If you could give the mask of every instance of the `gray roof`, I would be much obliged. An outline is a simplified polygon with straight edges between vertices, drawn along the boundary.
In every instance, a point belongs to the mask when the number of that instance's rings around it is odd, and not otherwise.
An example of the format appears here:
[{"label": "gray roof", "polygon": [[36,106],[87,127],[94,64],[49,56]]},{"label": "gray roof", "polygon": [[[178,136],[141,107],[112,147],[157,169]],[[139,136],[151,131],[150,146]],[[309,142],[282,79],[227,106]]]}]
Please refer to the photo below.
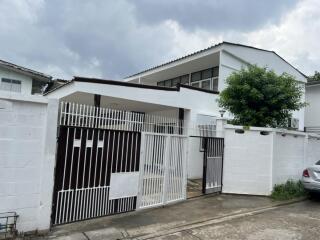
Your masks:
[{"label": "gray roof", "polygon": [[273,53],[275,54],[284,61],[296,70],[305,77],[307,77],[307,76],[295,67],[288,62],[274,51],[255,47],[242,44],[223,41],[223,42],[213,45],[209,47],[192,53],[176,59],[170,61],[156,66],[150,68],[137,73],[126,77],[127,78],[133,77],[152,70],[162,67],[181,60],[198,54],[218,47],[224,44],[249,48],[267,52]]},{"label": "gray roof", "polygon": [[52,76],[36,71],[31,69],[14,64],[3,60],[0,60],[0,66],[7,67],[5,68],[12,69],[14,71],[21,72],[25,72],[23,73],[29,74],[35,77],[44,79],[51,80],[52,78]]}]

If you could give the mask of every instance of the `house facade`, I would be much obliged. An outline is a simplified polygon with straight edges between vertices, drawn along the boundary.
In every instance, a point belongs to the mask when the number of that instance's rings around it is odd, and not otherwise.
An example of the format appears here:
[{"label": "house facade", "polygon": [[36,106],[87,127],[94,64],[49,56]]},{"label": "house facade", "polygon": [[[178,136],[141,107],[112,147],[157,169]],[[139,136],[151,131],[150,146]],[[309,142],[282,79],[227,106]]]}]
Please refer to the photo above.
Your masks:
[{"label": "house facade", "polygon": [[0,61],[0,93],[8,95],[8,94],[35,95],[35,94],[42,95],[42,90],[47,83],[51,81],[52,77],[48,75],[11,63],[1,60]]},{"label": "house facade", "polygon": [[[199,130],[199,126],[213,126],[212,130],[216,128],[216,121],[223,113],[218,105],[219,92],[226,88],[225,81],[229,75],[251,64],[255,64],[261,67],[266,67],[274,71],[278,74],[288,73],[294,76],[298,82],[304,86],[306,82],[306,76],[277,54],[275,52],[234,43],[223,42],[211,47],[129,76],[122,81],[77,77],[68,83],[48,92],[46,96],[50,98],[57,98],[61,101],[72,102],[96,106],[96,96],[99,96],[99,106],[116,109],[170,117],[182,120],[189,124],[186,128]],[[203,160],[203,154],[199,149],[199,138],[189,138],[188,169],[188,178],[195,179],[202,177],[203,171],[203,165],[198,163]],[[304,131],[304,109],[293,112],[294,128],[300,131]],[[231,118],[230,113],[225,113],[224,117]]]},{"label": "house facade", "polygon": [[[143,84],[169,87],[173,87],[179,84],[188,85],[194,87],[199,88],[218,93],[227,87],[225,81],[230,74],[252,64],[273,70],[278,74],[287,73],[293,76],[304,86],[307,80],[306,76],[273,51],[266,50],[244,45],[227,42],[223,42],[208,48],[177,59],[146,70],[123,79],[127,82],[130,82]],[[304,109],[293,113],[294,124],[294,128],[302,131],[304,127]],[[219,109],[217,105],[212,105],[209,111],[202,113],[214,116],[219,116]],[[200,109],[201,103],[198,102]],[[230,117],[227,112],[227,117]],[[193,101],[197,101],[195,98]]]}]

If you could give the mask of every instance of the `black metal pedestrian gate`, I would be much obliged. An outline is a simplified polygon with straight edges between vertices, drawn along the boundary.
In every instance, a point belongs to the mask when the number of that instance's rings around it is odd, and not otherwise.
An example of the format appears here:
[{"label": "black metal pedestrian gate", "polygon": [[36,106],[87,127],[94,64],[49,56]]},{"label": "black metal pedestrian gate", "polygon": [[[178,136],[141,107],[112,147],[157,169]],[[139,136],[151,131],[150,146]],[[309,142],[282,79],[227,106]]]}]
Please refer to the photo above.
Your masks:
[{"label": "black metal pedestrian gate", "polygon": [[224,138],[208,137],[204,137],[203,140],[204,155],[203,174],[203,188],[202,190],[204,194],[216,193],[222,191],[223,164],[224,142]]},{"label": "black metal pedestrian gate", "polygon": [[[186,136],[181,135],[182,124],[174,119],[138,113],[101,108],[84,105],[65,103],[61,102],[57,156],[52,212],[52,224],[57,225],[97,217],[120,213],[157,205],[156,199],[163,199],[160,203],[164,205],[171,202],[185,199],[185,184]],[[143,160],[140,164],[140,155],[143,155]],[[161,171],[162,163],[165,171]]]}]

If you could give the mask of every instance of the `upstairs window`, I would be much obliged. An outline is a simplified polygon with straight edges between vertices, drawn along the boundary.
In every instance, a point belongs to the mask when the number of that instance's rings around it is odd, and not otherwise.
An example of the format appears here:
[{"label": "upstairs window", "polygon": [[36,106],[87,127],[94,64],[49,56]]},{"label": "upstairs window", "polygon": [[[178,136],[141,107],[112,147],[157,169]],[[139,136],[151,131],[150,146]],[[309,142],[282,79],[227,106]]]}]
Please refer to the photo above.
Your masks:
[{"label": "upstairs window", "polygon": [[175,87],[179,84],[182,84],[189,85],[189,75],[185,75],[181,76],[171,79],[158,82],[157,81],[157,86],[171,87]]},{"label": "upstairs window", "polygon": [[157,83],[158,86],[171,87],[176,87],[177,84],[191,85],[191,86],[204,89],[218,91],[218,83],[219,67],[215,67],[211,68],[191,73],[191,78],[189,82],[189,74],[170,79],[158,82]]},{"label": "upstairs window", "polygon": [[7,78],[2,78],[1,81],[0,86],[0,90],[8,91],[13,92],[21,92],[21,82],[20,80],[16,80]]},{"label": "upstairs window", "polygon": [[207,69],[197,72],[191,73],[191,86],[204,89],[217,91],[218,89],[218,74],[219,70],[220,69],[217,67]]},{"label": "upstairs window", "polygon": [[42,94],[45,86],[46,86],[47,82],[45,82],[33,79],[32,82],[32,94]]}]

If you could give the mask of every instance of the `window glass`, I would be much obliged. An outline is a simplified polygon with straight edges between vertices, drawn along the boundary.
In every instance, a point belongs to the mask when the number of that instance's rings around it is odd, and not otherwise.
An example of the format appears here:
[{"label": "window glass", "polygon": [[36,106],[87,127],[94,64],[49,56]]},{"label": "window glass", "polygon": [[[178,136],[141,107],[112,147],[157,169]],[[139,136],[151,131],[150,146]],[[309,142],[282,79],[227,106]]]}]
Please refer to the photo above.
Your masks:
[{"label": "window glass", "polygon": [[11,89],[12,92],[21,92],[21,82],[20,81],[12,80]]},{"label": "window glass", "polygon": [[200,83],[198,82],[194,82],[196,83],[191,83],[191,86],[200,88]]},{"label": "window glass", "polygon": [[11,80],[6,79],[2,79],[0,86],[1,90],[7,91],[11,91]]},{"label": "window glass", "polygon": [[172,80],[172,86],[176,86],[179,82],[180,84],[180,78],[178,77],[173,79]]},{"label": "window glass", "polygon": [[203,70],[202,73],[202,79],[207,79],[212,77],[212,69],[211,68],[209,69]]},{"label": "window glass", "polygon": [[218,78],[214,78],[212,81],[212,90],[217,91],[218,91]]},{"label": "window glass", "polygon": [[210,86],[211,80],[205,80],[207,81],[202,81],[201,84],[201,88],[209,90],[212,88]]},{"label": "window glass", "polygon": [[1,81],[0,88],[1,90],[17,92],[21,92],[21,81],[17,80],[2,78]]},{"label": "window glass", "polygon": [[164,81],[159,81],[161,82],[157,82],[157,86],[164,86]]},{"label": "window glass", "polygon": [[213,70],[213,77],[218,77],[219,73],[219,67],[214,67]]},{"label": "window glass", "polygon": [[201,72],[194,72],[196,73],[192,73],[191,78],[191,82],[197,81],[201,80]]},{"label": "window glass", "polygon": [[189,75],[183,75],[185,76],[181,76],[180,82],[182,83],[180,84],[184,84],[188,85],[189,83]]},{"label": "window glass", "polygon": [[171,80],[167,80],[165,81],[164,82],[164,86],[168,87],[172,87],[172,85]]},{"label": "window glass", "polygon": [[320,165],[320,159],[318,162],[317,161],[315,165]]}]

